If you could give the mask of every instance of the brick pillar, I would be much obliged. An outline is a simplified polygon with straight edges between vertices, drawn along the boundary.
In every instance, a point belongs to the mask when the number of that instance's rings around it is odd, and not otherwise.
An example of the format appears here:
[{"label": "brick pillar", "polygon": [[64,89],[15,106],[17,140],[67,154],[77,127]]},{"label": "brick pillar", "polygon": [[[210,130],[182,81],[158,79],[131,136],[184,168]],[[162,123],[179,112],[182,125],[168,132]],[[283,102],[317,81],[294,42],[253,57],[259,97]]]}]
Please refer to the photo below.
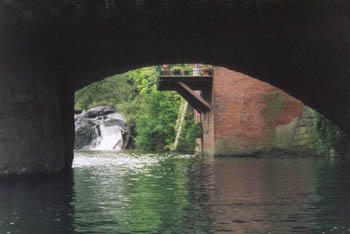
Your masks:
[{"label": "brick pillar", "polygon": [[[208,143],[204,146],[209,150],[213,151],[213,155],[250,155],[270,150],[276,148],[281,148],[278,142],[284,142],[276,138],[276,128],[282,126],[289,131],[293,131],[294,125],[289,125],[297,118],[301,116],[303,104],[298,100],[290,96],[284,92],[268,84],[243,74],[221,67],[214,67],[212,99],[213,110],[208,114],[203,116],[205,129],[209,129],[209,136],[211,129],[213,135],[207,142],[214,143],[213,145]],[[212,122],[214,129],[208,128]]]},{"label": "brick pillar", "polygon": [[210,103],[211,107],[212,107],[211,111],[204,113],[201,114],[201,118],[203,131],[202,145],[204,155],[213,156],[214,154],[214,134],[215,136],[214,127],[214,110],[215,106],[214,97],[214,89],[211,87],[206,88],[208,89],[202,90],[202,95],[205,100]]}]

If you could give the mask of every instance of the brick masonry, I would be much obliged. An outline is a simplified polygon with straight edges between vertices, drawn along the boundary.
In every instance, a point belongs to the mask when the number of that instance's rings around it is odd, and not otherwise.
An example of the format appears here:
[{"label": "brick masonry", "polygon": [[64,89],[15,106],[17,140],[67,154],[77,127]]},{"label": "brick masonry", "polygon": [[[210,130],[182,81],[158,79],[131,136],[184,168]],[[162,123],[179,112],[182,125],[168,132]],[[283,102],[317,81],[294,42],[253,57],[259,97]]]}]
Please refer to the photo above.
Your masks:
[{"label": "brick masonry", "polygon": [[213,155],[235,156],[242,155],[257,155],[279,153],[277,154],[294,153],[313,153],[315,148],[314,139],[313,128],[315,113],[312,109],[304,106],[302,102],[275,87],[243,74],[221,67],[214,67],[214,74],[212,91],[203,94],[213,107],[211,111],[202,115],[203,129],[203,151],[208,154]]}]

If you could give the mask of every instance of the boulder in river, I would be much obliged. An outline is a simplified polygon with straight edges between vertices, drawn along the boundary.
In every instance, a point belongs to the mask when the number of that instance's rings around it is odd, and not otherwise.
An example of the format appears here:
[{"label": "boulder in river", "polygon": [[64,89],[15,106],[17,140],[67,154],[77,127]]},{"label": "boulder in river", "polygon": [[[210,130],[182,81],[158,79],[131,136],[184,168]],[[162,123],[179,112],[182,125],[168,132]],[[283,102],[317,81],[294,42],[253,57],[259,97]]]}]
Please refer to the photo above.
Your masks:
[{"label": "boulder in river", "polygon": [[115,150],[122,149],[124,146],[123,134],[124,136],[127,131],[127,124],[123,116],[116,111],[118,110],[114,107],[108,106],[98,106],[89,109],[75,116],[75,142],[74,149],[80,149]]}]

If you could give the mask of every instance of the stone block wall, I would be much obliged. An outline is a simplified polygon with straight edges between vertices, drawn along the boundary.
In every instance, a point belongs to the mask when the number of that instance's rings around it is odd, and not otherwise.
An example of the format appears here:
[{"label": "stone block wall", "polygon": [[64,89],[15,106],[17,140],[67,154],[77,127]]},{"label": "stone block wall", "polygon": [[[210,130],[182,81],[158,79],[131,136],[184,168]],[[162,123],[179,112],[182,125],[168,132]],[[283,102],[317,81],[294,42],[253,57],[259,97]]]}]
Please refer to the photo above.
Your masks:
[{"label": "stone block wall", "polygon": [[296,151],[306,151],[313,154],[316,154],[317,149],[316,148],[316,140],[318,136],[315,132],[316,115],[316,111],[311,108],[307,106],[303,106],[303,112],[302,117],[298,119],[297,127],[296,127],[293,141],[292,146]]}]

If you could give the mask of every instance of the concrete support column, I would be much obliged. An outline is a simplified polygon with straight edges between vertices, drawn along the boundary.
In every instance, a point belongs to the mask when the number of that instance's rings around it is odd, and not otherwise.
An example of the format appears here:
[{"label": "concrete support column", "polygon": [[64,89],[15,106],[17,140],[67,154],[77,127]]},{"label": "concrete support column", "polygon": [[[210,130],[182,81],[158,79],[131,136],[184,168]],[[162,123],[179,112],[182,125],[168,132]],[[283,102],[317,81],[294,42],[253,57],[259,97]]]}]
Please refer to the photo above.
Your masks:
[{"label": "concrete support column", "polygon": [[0,177],[5,176],[35,175],[50,174],[56,173],[61,171],[65,168],[71,166],[72,156],[72,149],[73,139],[67,139],[73,127],[70,118],[73,120],[73,109],[72,105],[73,95],[72,89],[62,94],[62,82],[59,82],[60,76],[50,64],[45,56],[33,51],[26,56],[26,51],[19,53],[11,51],[11,53],[1,53],[0,60],[0,173]]},{"label": "concrete support column", "polygon": [[58,89],[60,97],[60,115],[62,123],[63,128],[61,130],[64,137],[65,150],[64,167],[65,169],[69,169],[72,167],[74,144],[75,137],[74,108],[74,96],[75,90],[71,83],[66,80],[68,79],[59,79]]}]

